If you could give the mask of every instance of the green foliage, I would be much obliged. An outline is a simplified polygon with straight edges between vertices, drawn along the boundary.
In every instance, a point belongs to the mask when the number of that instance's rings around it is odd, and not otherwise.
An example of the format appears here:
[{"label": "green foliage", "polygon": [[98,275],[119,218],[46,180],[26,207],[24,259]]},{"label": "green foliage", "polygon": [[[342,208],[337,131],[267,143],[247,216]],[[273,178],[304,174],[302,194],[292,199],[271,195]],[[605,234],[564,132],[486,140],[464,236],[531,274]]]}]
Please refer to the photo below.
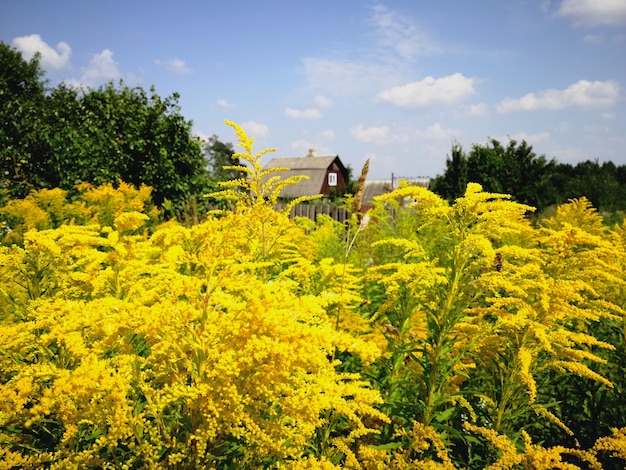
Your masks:
[{"label": "green foliage", "polygon": [[606,162],[601,165],[596,161],[587,161],[580,162],[574,166],[563,164],[558,165],[557,171],[562,175],[567,175],[562,184],[562,195],[564,199],[556,202],[562,203],[570,199],[584,196],[591,201],[594,207],[603,212],[613,213],[626,210],[626,166],[617,166],[611,162]]},{"label": "green foliage", "polygon": [[42,80],[44,73],[39,64],[39,56],[35,55],[31,60],[25,61],[18,51],[0,41],[0,188],[9,189],[14,196],[24,196],[34,184],[31,180],[32,172],[30,162],[32,154],[38,154],[45,150],[45,144],[41,138],[41,132],[44,125],[44,118],[42,111],[45,101],[45,84]]},{"label": "green foliage", "polygon": [[178,207],[193,195],[203,192],[207,174],[199,140],[190,137],[191,122],[186,121],[179,113],[177,93],[165,99],[160,98],[152,87],[149,96],[141,87],[130,88],[121,82],[116,86],[111,82],[97,90],[78,91],[61,85],[48,97],[50,153],[44,161],[38,162],[47,177],[45,184],[51,187],[60,187],[68,190],[78,183],[87,182],[97,185],[105,183],[116,183],[118,179],[137,186],[144,184],[151,186],[155,203],[160,204],[167,198]]},{"label": "green foliage", "polygon": [[318,261],[328,258],[332,259],[337,262],[343,262],[346,248],[346,226],[325,214],[318,214],[315,222],[308,218],[304,217],[300,217],[296,218],[296,224],[302,227],[309,232],[304,249],[309,250],[312,258]]},{"label": "green foliage", "polygon": [[487,145],[474,144],[469,154],[465,154],[459,144],[455,143],[452,147],[452,155],[446,160],[446,172],[432,181],[432,190],[451,201],[463,194],[467,183],[472,182],[480,184],[488,191],[511,195],[519,202],[541,209],[553,203],[553,196],[550,192],[550,177],[556,164],[554,160],[548,162],[544,156],[538,156],[533,152],[532,147],[524,141],[520,143],[511,139],[505,148],[497,139],[490,139]]},{"label": "green foliage", "polygon": [[241,164],[238,158],[234,158],[235,150],[232,144],[220,142],[214,134],[203,143],[203,149],[208,167],[208,174],[210,179],[215,182],[235,180],[245,176],[245,172],[231,168]]},{"label": "green foliage", "polygon": [[591,201],[594,206],[607,215],[608,223],[621,222],[626,208],[626,166],[617,166],[611,162],[606,162],[601,165],[596,161],[585,161],[574,165],[559,163],[554,159],[549,161],[543,156],[537,156],[525,141],[519,143],[511,139],[506,147],[494,139],[490,139],[487,145],[473,145],[469,153],[464,152],[458,143],[453,144],[451,154],[447,159],[445,172],[432,180],[431,187],[433,191],[451,202],[462,196],[468,183],[473,182],[481,184],[486,190],[511,195],[515,200],[536,207],[540,213],[574,198],[585,197]]},{"label": "green foliage", "polygon": [[459,143],[453,143],[450,156],[446,160],[446,170],[444,174],[439,176],[432,180],[431,185],[433,191],[451,201],[463,195],[466,186],[469,181],[468,174],[468,159]]},{"label": "green foliage", "polygon": [[[189,209],[191,200],[211,190],[211,179],[228,178],[234,175],[226,173],[209,174],[200,140],[191,136],[191,123],[180,114],[177,93],[162,99],[152,86],[148,92],[140,87],[129,87],[121,81],[116,84],[111,82],[96,89],[75,89],[63,83],[47,91],[41,79],[43,75],[37,57],[26,63],[19,52],[2,43],[0,47],[0,188],[8,189],[12,197],[24,197],[31,189],[58,188],[73,192],[77,184],[88,183],[98,186],[107,183],[115,185],[121,180],[138,188],[143,184],[151,186],[153,202],[158,205],[168,201],[171,215]],[[229,147],[213,138],[208,156],[230,153]]]}]

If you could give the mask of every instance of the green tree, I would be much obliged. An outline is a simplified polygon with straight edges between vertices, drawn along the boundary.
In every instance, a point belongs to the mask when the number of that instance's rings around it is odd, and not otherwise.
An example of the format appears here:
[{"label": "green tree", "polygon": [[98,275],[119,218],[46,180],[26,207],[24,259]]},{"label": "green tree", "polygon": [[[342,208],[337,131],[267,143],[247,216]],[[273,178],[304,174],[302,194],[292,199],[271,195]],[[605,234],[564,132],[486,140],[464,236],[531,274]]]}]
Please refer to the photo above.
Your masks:
[{"label": "green tree", "polygon": [[78,91],[61,84],[48,98],[49,136],[51,151],[45,162],[40,162],[42,167],[47,167],[49,178],[47,184],[67,189],[82,181],[98,184],[114,183],[120,180],[136,185],[143,183],[153,187],[155,202],[160,205],[166,198],[179,207],[191,197],[205,190],[208,176],[200,141],[191,135],[192,122],[184,119],[179,113],[178,94],[162,99],[152,86],[148,95],[141,87],[130,88],[120,81],[117,87],[112,81],[97,89]]},{"label": "green tree", "polygon": [[0,41],[0,188],[10,189],[14,196],[24,196],[31,186],[29,162],[32,154],[40,154],[45,145],[40,138],[40,131],[43,125],[41,112],[44,104],[46,83],[42,80],[44,73],[40,66],[38,54],[28,61],[24,60],[21,53]]},{"label": "green tree", "polygon": [[247,177],[247,174],[236,167],[243,165],[239,158],[235,156],[235,151],[232,144],[221,142],[215,134],[202,142],[202,147],[207,167],[208,176],[207,191],[203,197],[199,198],[194,201],[199,212],[203,214],[210,210],[217,209],[223,210],[233,207],[232,201],[223,200],[213,197],[207,197],[208,194],[218,193],[224,189],[220,183]]},{"label": "green tree", "polygon": [[22,197],[33,189],[58,187],[71,191],[77,183],[86,182],[98,185],[105,183],[117,184],[119,180],[138,186],[142,183],[153,187],[153,202],[160,204],[167,200],[177,209],[185,207],[188,201],[209,191],[209,175],[200,140],[191,135],[192,122],[182,116],[178,105],[179,95],[175,93],[164,99],[158,95],[153,87],[147,92],[140,87],[129,87],[121,81],[116,84],[111,82],[96,89],[76,89],[63,84],[51,89],[46,89],[38,57],[25,61],[19,52],[0,42],[0,186],[10,189],[12,196]]},{"label": "green tree", "polygon": [[213,135],[206,140],[203,144],[203,149],[204,153],[210,180],[213,182],[218,182],[234,180],[246,176],[246,174],[240,170],[227,167],[239,166],[241,163],[239,158],[234,157],[235,153],[234,146],[230,143],[224,143],[218,140],[217,136]]},{"label": "green tree", "polygon": [[555,196],[550,188],[556,162],[553,160],[549,161],[543,156],[537,156],[530,145],[523,141],[519,143],[512,138],[505,147],[498,140],[491,138],[487,145],[474,144],[469,154],[465,154],[460,146],[455,143],[452,148],[452,157],[447,160],[445,174],[434,179],[432,190],[450,201],[462,195],[468,182],[478,183],[487,191],[512,195],[516,201],[542,209],[553,203]]},{"label": "green tree", "polygon": [[567,189],[567,194],[568,198],[574,198],[585,196],[592,202],[593,206],[603,211],[607,211],[612,212],[616,210],[624,210],[626,207],[626,201],[622,187],[624,180],[620,181],[620,173],[614,163],[610,162],[605,162],[601,166],[597,160],[593,161],[588,160],[578,163],[573,169],[572,174]]},{"label": "green tree", "polygon": [[442,175],[438,175],[431,183],[431,189],[435,192],[451,201],[463,195],[468,182],[468,164],[467,157],[463,151],[462,146],[456,142],[452,144],[451,155],[446,158],[446,172]]}]

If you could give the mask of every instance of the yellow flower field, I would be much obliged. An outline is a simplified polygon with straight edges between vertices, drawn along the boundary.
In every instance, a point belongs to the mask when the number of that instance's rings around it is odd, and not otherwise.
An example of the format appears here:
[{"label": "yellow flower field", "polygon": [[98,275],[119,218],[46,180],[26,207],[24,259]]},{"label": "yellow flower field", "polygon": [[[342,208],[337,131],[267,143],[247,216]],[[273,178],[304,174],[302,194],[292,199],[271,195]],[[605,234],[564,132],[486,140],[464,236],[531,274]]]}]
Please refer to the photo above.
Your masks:
[{"label": "yellow flower field", "polygon": [[289,208],[274,211],[281,188],[298,180],[280,180],[261,168],[260,157],[272,149],[253,154],[252,141],[238,125],[230,123],[238,137],[247,178],[227,183],[223,192],[211,196],[233,200],[232,208],[191,227],[161,219],[150,203],[150,188],[82,186],[72,203],[61,190],[44,190],[0,207],[0,216],[6,221],[0,261],[0,468],[65,469],[319,468],[528,469],[623,468],[626,464],[626,278],[626,226],[608,227],[584,198],[560,206],[550,218],[531,219],[533,208],[516,203],[507,195],[485,193],[479,185],[469,184],[465,196],[451,204],[423,188],[405,186],[378,198],[366,224],[354,213],[346,225],[321,216],[317,222],[288,219]]}]

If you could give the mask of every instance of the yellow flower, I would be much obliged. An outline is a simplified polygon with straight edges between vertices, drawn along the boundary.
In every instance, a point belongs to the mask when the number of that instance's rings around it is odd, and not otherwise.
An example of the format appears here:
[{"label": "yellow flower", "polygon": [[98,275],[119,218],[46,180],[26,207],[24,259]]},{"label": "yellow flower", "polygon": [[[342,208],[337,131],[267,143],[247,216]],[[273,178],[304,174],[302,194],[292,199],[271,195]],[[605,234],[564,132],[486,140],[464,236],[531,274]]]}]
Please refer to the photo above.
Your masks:
[{"label": "yellow flower", "polygon": [[136,230],[142,226],[150,218],[145,214],[138,212],[134,211],[132,212],[124,212],[115,217],[114,226],[119,232],[131,231]]}]

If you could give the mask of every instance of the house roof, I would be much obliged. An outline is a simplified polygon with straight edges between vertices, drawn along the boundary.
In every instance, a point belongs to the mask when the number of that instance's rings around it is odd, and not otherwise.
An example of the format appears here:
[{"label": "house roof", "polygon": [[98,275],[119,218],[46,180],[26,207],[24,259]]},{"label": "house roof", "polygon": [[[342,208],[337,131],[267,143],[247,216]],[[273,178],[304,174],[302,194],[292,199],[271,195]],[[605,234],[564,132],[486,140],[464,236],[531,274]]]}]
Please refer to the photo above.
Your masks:
[{"label": "house roof", "polygon": [[366,180],[365,182],[363,194],[363,202],[366,204],[370,204],[375,196],[377,196],[391,192],[393,188],[391,180]]},{"label": "house roof", "polygon": [[338,156],[310,156],[302,157],[274,158],[265,165],[264,169],[281,168],[288,168],[291,170],[275,173],[283,180],[293,176],[298,176],[303,175],[309,178],[305,180],[301,180],[297,185],[290,185],[285,187],[281,192],[280,197],[295,198],[320,194],[326,177],[326,170],[336,161],[341,171],[346,175],[346,170]]},{"label": "house roof", "polygon": [[[398,178],[394,178],[393,180],[366,180],[363,195],[363,202],[366,204],[371,204],[374,197],[391,192],[397,186]],[[399,178],[407,181],[411,185],[428,188],[430,183],[430,178],[426,177],[413,177],[409,178]],[[394,182],[396,186],[394,188]]]},{"label": "house roof", "polygon": [[265,169],[284,167],[289,168],[292,170],[326,170],[338,156],[317,156],[313,157],[300,157],[274,158],[265,165]]}]

